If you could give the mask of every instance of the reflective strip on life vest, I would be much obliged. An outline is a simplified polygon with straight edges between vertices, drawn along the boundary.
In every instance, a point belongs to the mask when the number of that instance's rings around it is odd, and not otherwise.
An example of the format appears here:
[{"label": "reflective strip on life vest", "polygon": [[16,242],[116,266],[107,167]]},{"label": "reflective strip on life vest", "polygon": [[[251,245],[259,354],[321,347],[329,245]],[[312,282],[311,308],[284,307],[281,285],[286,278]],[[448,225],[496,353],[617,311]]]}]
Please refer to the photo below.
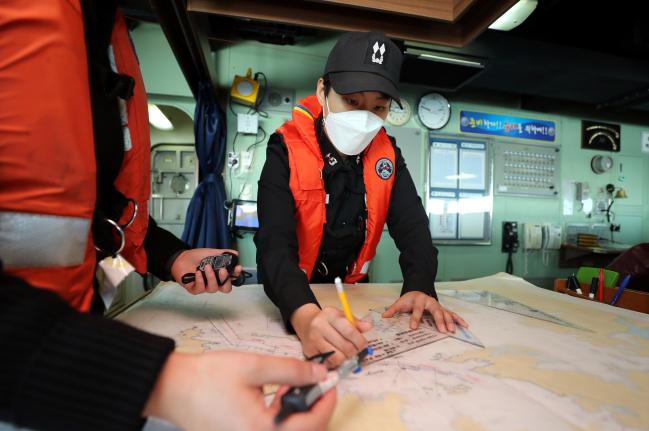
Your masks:
[{"label": "reflective strip on life vest", "polygon": [[[132,150],[132,142],[129,128],[128,127],[128,115],[127,102],[119,97],[118,99],[119,107],[121,124],[123,129],[124,149],[125,152]],[[116,63],[114,50],[113,45],[109,45],[108,52],[109,61],[111,68],[114,73],[119,74],[120,72],[118,68]]]},{"label": "reflective strip on life vest", "polygon": [[7,268],[23,268],[62,267],[79,265],[83,262],[87,244],[90,222],[89,218],[2,211],[0,215],[0,259]]},{"label": "reflective strip on life vest", "polygon": [[365,274],[367,274],[369,270],[370,265],[372,260],[367,260],[362,266],[360,270],[360,273]]}]

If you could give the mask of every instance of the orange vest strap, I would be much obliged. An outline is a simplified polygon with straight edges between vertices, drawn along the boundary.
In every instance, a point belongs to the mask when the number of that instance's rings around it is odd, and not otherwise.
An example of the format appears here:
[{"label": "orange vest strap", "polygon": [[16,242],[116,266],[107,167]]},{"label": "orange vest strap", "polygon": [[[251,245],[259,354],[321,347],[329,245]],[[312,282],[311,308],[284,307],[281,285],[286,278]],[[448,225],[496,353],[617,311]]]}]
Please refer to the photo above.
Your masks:
[{"label": "orange vest strap", "polygon": [[126,206],[118,222],[121,226],[131,222],[125,229],[125,247],[121,253],[135,268],[138,273],[143,274],[147,272],[147,257],[143,246],[148,224],[148,201],[150,194],[150,138],[148,122],[147,100],[143,81],[137,59],[132,47],[125,21],[120,11],[117,11],[111,39],[111,44],[110,48],[115,62],[116,73],[125,74],[131,76],[135,83],[133,94],[121,107],[122,124],[125,146],[124,158],[118,175],[114,182],[115,188],[121,193],[137,203],[137,213],[135,219],[131,220],[135,212],[135,207],[131,202]]}]

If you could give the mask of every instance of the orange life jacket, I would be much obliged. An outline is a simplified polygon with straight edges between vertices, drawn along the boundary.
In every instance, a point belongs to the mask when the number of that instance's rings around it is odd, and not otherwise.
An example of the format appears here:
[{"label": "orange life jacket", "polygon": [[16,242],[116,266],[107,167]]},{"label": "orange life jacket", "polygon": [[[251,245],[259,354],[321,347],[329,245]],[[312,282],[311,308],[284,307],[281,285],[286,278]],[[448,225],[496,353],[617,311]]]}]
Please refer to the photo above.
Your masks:
[{"label": "orange life jacket", "polygon": [[[55,291],[77,310],[88,311],[92,302],[96,255],[90,227],[96,203],[96,170],[93,140],[93,123],[82,10],[78,0],[65,2],[29,2],[25,4],[0,5],[0,28],[4,39],[23,42],[0,44],[0,81],[12,84],[0,86],[0,105],[4,106],[0,120],[0,256],[7,271],[25,280],[34,286]],[[149,137],[146,98],[142,80],[123,18],[119,12],[116,16],[111,42],[115,66],[120,73],[128,74],[135,79],[134,95],[125,104],[126,117],[122,115],[132,148],[126,152],[114,187],[138,203],[138,214],[126,231],[126,245],[122,253],[141,273],[146,272],[146,256],[142,247],[148,222],[147,203],[149,192]],[[126,224],[133,216],[133,205],[128,205],[118,223]]]},{"label": "orange life jacket", "polygon": [[59,2],[0,2],[0,32],[5,43],[0,44],[0,104],[0,196],[0,255],[7,271],[38,287],[55,291],[76,309],[86,310],[90,309],[96,254],[90,231],[96,196],[96,172],[90,99],[87,56],[84,43],[84,28],[79,1]]},{"label": "orange life jacket", "polygon": [[[322,171],[324,162],[315,132],[315,119],[320,116],[322,108],[315,96],[309,96],[299,101],[293,110],[292,119],[281,126],[277,131],[282,135],[288,150],[289,167],[290,171],[289,184],[295,203],[295,216],[297,223],[297,232],[299,265],[310,280],[320,250],[326,221],[326,196]],[[354,283],[362,279],[368,272],[370,263],[376,253],[376,248],[381,236],[387,215],[394,181],[395,159],[395,151],[384,129],[381,129],[377,135],[362,154],[363,170],[363,178],[366,192],[365,199],[368,212],[366,227],[365,241],[353,265],[344,278],[345,283]]]}]

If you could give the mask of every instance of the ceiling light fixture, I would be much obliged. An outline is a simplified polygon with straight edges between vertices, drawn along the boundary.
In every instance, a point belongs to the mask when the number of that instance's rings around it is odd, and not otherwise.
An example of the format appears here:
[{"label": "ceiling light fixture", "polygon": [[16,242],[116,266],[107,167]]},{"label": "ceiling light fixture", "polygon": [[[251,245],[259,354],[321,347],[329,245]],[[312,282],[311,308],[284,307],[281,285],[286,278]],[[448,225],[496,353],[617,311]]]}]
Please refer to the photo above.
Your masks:
[{"label": "ceiling light fixture", "polygon": [[[417,55],[421,59],[427,59],[452,64],[464,65],[474,67],[480,68],[484,68],[484,66],[481,62],[462,59],[460,58],[426,52],[422,52]],[[406,51],[406,55],[411,52]]]},{"label": "ceiling light fixture", "polygon": [[515,4],[506,12],[490,25],[489,29],[505,31],[508,31],[513,29],[525,21],[532,13],[536,8],[539,0],[520,0]]},{"label": "ceiling light fixture", "polygon": [[166,115],[161,111],[157,105],[153,104],[148,104],[148,109],[149,123],[157,129],[164,131],[169,131],[174,129],[173,125]]}]

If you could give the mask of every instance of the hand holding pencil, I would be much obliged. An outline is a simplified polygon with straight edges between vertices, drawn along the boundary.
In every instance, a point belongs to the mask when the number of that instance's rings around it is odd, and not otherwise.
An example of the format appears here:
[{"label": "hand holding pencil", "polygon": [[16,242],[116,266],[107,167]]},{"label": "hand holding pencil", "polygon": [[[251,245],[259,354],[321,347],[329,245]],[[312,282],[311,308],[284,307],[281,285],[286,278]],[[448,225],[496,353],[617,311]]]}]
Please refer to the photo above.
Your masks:
[{"label": "hand holding pencil", "polygon": [[331,351],[335,352],[325,360],[328,367],[336,367],[348,358],[352,358],[367,346],[367,341],[362,333],[372,328],[371,323],[355,318],[352,313],[341,281],[338,277],[335,282],[341,304],[342,310],[335,307],[325,307],[321,310],[316,304],[306,304],[296,310],[291,317],[290,321],[303,345],[303,353],[308,357]]},{"label": "hand holding pencil", "polygon": [[355,326],[356,323],[348,303],[347,299],[342,282],[340,277],[335,277],[335,284],[339,299],[343,308],[345,316],[350,323]]}]

